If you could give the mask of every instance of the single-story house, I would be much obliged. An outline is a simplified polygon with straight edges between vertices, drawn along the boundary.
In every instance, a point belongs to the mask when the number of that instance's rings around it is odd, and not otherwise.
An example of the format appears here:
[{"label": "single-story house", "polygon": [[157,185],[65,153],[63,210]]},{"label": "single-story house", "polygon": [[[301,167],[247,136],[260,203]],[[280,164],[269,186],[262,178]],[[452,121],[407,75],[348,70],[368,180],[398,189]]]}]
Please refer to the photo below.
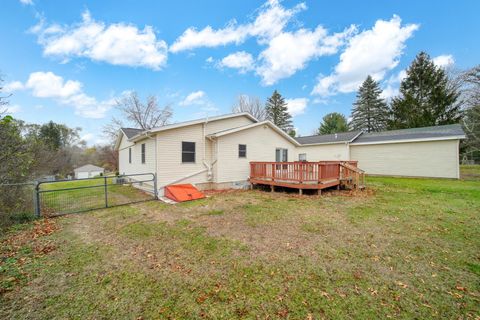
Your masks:
[{"label": "single-story house", "polygon": [[132,128],[121,128],[115,147],[119,154],[119,173],[124,174],[155,173],[157,177],[157,186],[161,195],[165,186],[180,183],[192,183],[200,189],[217,189],[248,186],[251,161],[296,161],[357,160],[359,168],[365,170],[367,174],[401,176],[455,178],[459,178],[459,142],[465,135],[460,125],[451,125],[370,133],[365,133],[361,131],[293,138],[269,121],[259,121],[247,113],[237,113],[172,124],[144,131]]},{"label": "single-story house", "polygon": [[104,174],[104,168],[96,166],[91,164],[87,164],[82,166],[75,169],[74,168],[75,179],[79,179],[90,178]]}]

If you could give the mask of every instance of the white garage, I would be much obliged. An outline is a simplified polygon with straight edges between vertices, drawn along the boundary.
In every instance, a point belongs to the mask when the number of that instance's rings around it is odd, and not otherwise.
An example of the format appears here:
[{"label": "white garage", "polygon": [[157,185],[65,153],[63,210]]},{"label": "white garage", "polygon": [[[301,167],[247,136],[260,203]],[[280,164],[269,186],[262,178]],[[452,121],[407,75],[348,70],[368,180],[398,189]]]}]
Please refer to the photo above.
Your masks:
[{"label": "white garage", "polygon": [[459,145],[460,139],[464,139],[465,135],[460,124],[399,130],[372,133],[365,133],[361,135],[350,144],[350,160],[358,160],[358,166],[365,170],[367,174],[378,175],[425,177],[459,178]]},{"label": "white garage", "polygon": [[79,179],[90,178],[104,174],[104,168],[96,166],[91,164],[88,164],[74,169],[75,177],[75,179]]}]

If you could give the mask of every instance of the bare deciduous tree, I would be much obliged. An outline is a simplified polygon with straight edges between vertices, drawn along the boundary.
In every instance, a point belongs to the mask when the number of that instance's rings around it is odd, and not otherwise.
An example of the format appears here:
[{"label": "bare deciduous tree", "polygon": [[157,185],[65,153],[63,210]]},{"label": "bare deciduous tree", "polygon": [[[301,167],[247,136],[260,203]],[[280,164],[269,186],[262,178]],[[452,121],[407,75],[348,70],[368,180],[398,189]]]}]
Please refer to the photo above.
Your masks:
[{"label": "bare deciduous tree", "polygon": [[477,156],[480,151],[480,65],[475,67],[460,74],[459,77],[461,84],[461,90],[462,94],[461,97],[464,104],[465,114],[463,121],[463,126],[467,136],[465,143],[467,147],[466,152],[470,154],[475,158],[475,153]]},{"label": "bare deciduous tree", "polygon": [[3,84],[2,86],[4,80],[3,79],[0,74],[0,119],[7,111],[8,100],[7,100],[10,95],[2,95],[3,88]]},{"label": "bare deciduous tree", "polygon": [[239,95],[235,103],[232,108],[232,111],[235,113],[247,112],[254,116],[257,120],[262,121],[267,119],[267,114],[264,105],[258,97],[251,96],[245,95]]},{"label": "bare deciduous tree", "polygon": [[118,100],[116,108],[121,112],[123,120],[116,118],[112,118],[111,122],[103,127],[103,133],[113,142],[117,136],[119,128],[120,128],[126,125],[145,130],[166,125],[170,120],[173,114],[172,108],[168,105],[162,108],[159,107],[157,99],[155,96],[149,96],[144,104],[140,99],[137,93],[133,91]]}]

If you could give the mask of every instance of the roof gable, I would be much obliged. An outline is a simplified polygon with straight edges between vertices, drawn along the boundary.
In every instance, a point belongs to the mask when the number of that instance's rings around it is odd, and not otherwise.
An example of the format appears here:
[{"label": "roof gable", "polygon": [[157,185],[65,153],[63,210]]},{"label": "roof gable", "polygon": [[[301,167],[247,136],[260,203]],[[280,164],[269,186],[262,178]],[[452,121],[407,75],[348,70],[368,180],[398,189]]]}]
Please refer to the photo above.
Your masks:
[{"label": "roof gable", "polygon": [[188,121],[171,124],[166,125],[148,130],[142,131],[139,132],[132,137],[127,139],[134,141],[142,138],[146,135],[151,133],[155,133],[168,130],[189,126],[193,125],[200,124],[207,122],[219,121],[232,118],[239,117],[246,117],[252,121],[252,123],[256,123],[259,121],[250,114],[246,112],[240,113],[234,113],[204,118]]},{"label": "roof gable", "polygon": [[267,125],[279,134],[290,142],[295,145],[299,145],[299,143],[293,138],[274,124],[270,121],[261,121],[263,122],[259,122],[235,128],[223,130],[212,134],[209,134],[208,137],[219,137],[230,134],[234,133],[253,128],[259,126],[263,125]]},{"label": "roof gable", "polygon": [[137,134],[143,131],[142,129],[134,128],[120,128],[127,137],[129,139],[131,138]]}]

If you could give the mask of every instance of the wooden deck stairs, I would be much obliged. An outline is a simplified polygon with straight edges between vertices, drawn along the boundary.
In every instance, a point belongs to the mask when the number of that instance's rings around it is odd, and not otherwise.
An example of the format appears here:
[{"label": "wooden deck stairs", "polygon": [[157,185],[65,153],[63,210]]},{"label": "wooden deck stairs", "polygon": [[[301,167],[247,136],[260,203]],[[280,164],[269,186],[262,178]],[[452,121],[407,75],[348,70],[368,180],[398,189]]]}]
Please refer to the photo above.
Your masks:
[{"label": "wooden deck stairs", "polygon": [[347,162],[340,162],[340,181],[343,186],[350,189],[360,190],[366,188],[365,177],[365,171]]}]

